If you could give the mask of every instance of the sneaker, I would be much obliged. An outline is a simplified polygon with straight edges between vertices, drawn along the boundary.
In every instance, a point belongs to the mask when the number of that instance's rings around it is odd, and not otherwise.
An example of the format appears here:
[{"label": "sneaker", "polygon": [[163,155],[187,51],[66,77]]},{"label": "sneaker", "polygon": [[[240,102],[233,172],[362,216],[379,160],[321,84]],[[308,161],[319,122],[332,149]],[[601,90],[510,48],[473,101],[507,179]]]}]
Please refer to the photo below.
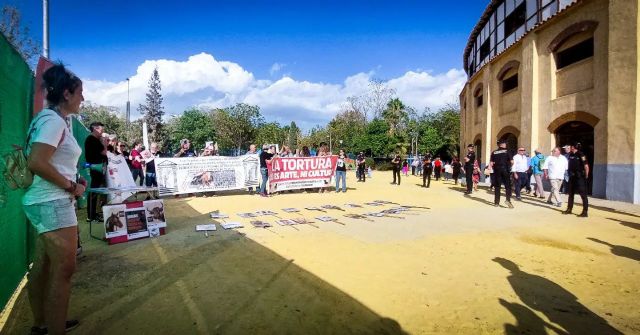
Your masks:
[{"label": "sneaker", "polygon": [[[35,326],[31,328],[31,335],[43,335],[48,334],[48,328],[46,327],[35,327]],[[67,320],[65,324],[65,332],[68,332],[78,327],[79,325],[79,321],[77,320]]]},{"label": "sneaker", "polygon": [[494,203],[493,206],[496,207],[500,207],[499,203]]},{"label": "sneaker", "polygon": [[560,202],[559,202],[554,205],[557,207],[562,207],[562,203]]},{"label": "sneaker", "polygon": [[550,200],[547,200],[546,203],[548,204],[552,204],[554,203]]},{"label": "sneaker", "polygon": [[517,202],[518,201],[522,201],[522,198],[520,197],[516,197]]},{"label": "sneaker", "polygon": [[506,201],[507,206],[511,209],[515,208],[514,207],[513,204],[509,201]]},{"label": "sneaker", "polygon": [[583,211],[582,213],[577,216],[580,217],[584,218],[588,217],[588,213]]}]

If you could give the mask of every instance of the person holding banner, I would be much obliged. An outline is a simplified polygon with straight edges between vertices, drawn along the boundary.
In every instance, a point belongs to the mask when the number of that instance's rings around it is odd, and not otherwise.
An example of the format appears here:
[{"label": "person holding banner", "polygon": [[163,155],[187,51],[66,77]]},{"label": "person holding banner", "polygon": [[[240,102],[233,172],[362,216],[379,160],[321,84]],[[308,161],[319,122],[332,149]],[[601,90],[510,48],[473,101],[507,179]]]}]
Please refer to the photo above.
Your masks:
[{"label": "person holding banner", "polygon": [[148,187],[157,187],[156,173],[155,166],[155,158],[160,156],[158,150],[158,145],[155,141],[150,144],[150,149],[148,153],[147,157],[145,157],[145,165],[146,169],[145,178],[145,185]]},{"label": "person holding banner", "polygon": [[[76,269],[77,227],[78,223],[74,203],[74,197],[81,196],[85,191],[86,181],[77,178],[77,163],[83,151],[72,134],[68,117],[72,114],[78,114],[83,97],[82,81],[61,64],[56,64],[43,73],[43,81],[48,107],[39,112],[31,123],[26,150],[28,167],[33,173],[34,177],[22,200],[23,208],[28,219],[38,234],[37,238],[33,265],[28,274],[27,290],[35,324],[31,329],[32,334],[62,334],[80,325],[77,320],[66,321],[71,287],[71,278]],[[98,125],[93,124],[92,135],[97,152],[93,152],[97,159],[105,154],[106,148],[96,135]]]},{"label": "person holding banner", "polygon": [[273,158],[275,150],[275,145],[270,148],[265,143],[259,157],[260,163],[260,168],[262,179],[260,190],[260,195],[263,197],[268,197],[267,191],[268,171],[267,165],[271,163],[271,159]]},{"label": "person holding banner", "polygon": [[336,173],[335,171],[336,178],[336,184],[335,188],[337,193],[341,192],[340,191],[340,181],[342,181],[342,192],[346,194],[346,165],[345,161],[346,157],[344,150],[340,149],[338,158],[336,166]]},{"label": "person holding banner", "polygon": [[197,156],[195,152],[194,151],[190,149],[190,141],[187,139],[182,139],[180,142],[180,148],[178,152],[173,156],[177,158],[182,157],[195,157]]}]

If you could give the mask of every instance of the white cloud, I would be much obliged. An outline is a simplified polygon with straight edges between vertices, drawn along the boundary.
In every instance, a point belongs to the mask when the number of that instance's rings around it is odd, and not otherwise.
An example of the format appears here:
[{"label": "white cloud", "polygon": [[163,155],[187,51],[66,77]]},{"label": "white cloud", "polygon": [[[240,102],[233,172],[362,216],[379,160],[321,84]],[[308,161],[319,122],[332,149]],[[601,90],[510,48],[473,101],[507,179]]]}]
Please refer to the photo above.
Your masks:
[{"label": "white cloud", "polygon": [[[236,63],[217,60],[210,54],[200,53],[182,61],[161,59],[157,60],[147,60],[138,67],[136,73],[130,77],[130,89],[132,117],[138,117],[137,105],[144,102],[148,81],[154,68],[158,67],[167,114],[178,114],[187,108],[195,105],[215,107],[222,107],[242,102],[260,106],[266,118],[286,123],[293,120],[306,128],[318,123],[328,122],[339,110],[341,105],[349,96],[360,95],[367,91],[369,79],[375,75],[374,71],[367,73],[357,73],[348,77],[341,83],[329,83],[301,81],[286,75],[277,80],[259,79]],[[458,69],[452,69],[447,72],[434,74],[424,71],[409,71],[399,77],[390,79],[387,84],[396,90],[397,96],[406,104],[421,111],[425,106],[434,109],[455,101],[466,79],[465,71]],[[86,99],[94,103],[119,107],[124,110],[127,97],[127,81],[114,82],[86,79],[84,91]],[[270,73],[273,75],[281,71],[285,64],[273,63]]]},{"label": "white cloud", "polygon": [[282,70],[282,69],[287,65],[283,63],[279,63],[275,62],[271,67],[269,72],[271,76],[273,76]]}]

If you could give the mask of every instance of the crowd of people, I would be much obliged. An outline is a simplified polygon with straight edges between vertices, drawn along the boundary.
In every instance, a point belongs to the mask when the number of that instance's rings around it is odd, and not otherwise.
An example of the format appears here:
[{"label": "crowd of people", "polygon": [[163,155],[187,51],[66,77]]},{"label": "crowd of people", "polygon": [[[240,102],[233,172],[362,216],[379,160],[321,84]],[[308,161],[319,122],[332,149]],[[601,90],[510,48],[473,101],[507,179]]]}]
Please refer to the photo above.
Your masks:
[{"label": "crowd of people", "polygon": [[[66,320],[71,284],[71,277],[75,270],[78,236],[75,198],[85,193],[86,181],[78,176],[77,163],[83,151],[70,131],[69,116],[78,113],[83,100],[81,80],[62,65],[58,63],[44,72],[43,89],[46,93],[47,106],[32,121],[25,150],[29,170],[33,171],[34,179],[23,197],[23,207],[27,217],[38,233],[36,251],[27,286],[34,322],[31,334],[62,334],[78,325],[78,320]],[[557,207],[563,207],[561,193],[568,193],[568,203],[564,215],[572,212],[575,193],[581,195],[583,207],[580,217],[588,217],[587,187],[591,169],[579,143],[563,147],[564,153],[556,146],[547,157],[538,148],[530,158],[522,146],[515,154],[507,150],[505,141],[499,141],[497,149],[493,151],[484,172],[494,193],[494,205],[500,206],[501,186],[505,187],[507,206],[512,208],[511,195],[514,190],[516,199],[521,200],[523,189]],[[85,157],[91,178],[91,187],[105,186],[106,166],[109,155],[119,156],[127,162],[134,180],[140,185],[157,186],[153,158],[163,156],[155,142],[145,149],[137,140],[130,147],[115,136],[104,134],[104,124],[95,121],[89,127],[91,134],[84,143]],[[412,175],[422,176],[422,186],[429,189],[432,178],[450,180],[456,184],[465,174],[466,196],[476,191],[481,176],[480,164],[476,158],[473,145],[469,145],[462,161],[455,157],[447,162],[428,153],[409,162],[396,154],[391,161],[394,185],[401,185],[401,175],[408,176],[410,165]],[[259,153],[254,144],[250,145],[247,154],[258,154],[262,179],[258,194],[268,196],[269,165],[275,157],[300,157],[325,156],[333,154],[325,142],[316,149],[305,146],[293,151],[286,145],[279,151],[275,145],[264,145]],[[347,156],[344,150],[339,150],[335,170],[335,192],[347,192]],[[355,158],[355,170],[358,183],[372,177],[372,171],[362,151]],[[173,157],[198,157],[188,139],[183,139]],[[97,220],[97,199],[92,195],[89,200],[88,220]],[[199,156],[214,156],[220,154],[216,144],[208,142]],[[543,182],[549,180],[551,192],[545,194]],[[317,192],[328,192],[332,186],[318,187]],[[531,175],[536,187],[531,189]]]},{"label": "crowd of people", "polygon": [[[491,153],[489,164],[485,167],[484,174],[489,180],[490,190],[494,192],[494,206],[500,206],[501,186],[505,187],[506,205],[510,208],[514,208],[511,200],[512,192],[515,193],[515,199],[521,201],[523,190],[534,197],[545,199],[548,204],[558,207],[563,207],[562,192],[568,196],[566,209],[562,214],[571,214],[573,209],[575,194],[580,194],[583,208],[578,217],[588,217],[588,184],[590,169],[587,157],[582,151],[582,146],[579,142],[553,148],[548,156],[544,156],[541,149],[535,149],[533,155],[528,154],[523,146],[518,147],[515,154],[507,149],[505,141],[501,140],[497,142],[499,147]],[[467,149],[468,153],[464,161],[475,160],[474,146],[470,144]],[[549,183],[551,190],[547,195],[544,190],[545,180]],[[475,184],[477,164],[477,160],[473,164],[473,178]],[[467,185],[467,195],[472,192]]]}]

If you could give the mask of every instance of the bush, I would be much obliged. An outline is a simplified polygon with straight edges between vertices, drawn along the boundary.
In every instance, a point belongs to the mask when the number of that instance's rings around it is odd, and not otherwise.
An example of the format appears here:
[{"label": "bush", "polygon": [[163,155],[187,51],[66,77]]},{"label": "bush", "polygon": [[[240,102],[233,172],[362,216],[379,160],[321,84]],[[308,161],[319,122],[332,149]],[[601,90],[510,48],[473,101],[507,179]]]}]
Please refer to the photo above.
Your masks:
[{"label": "bush", "polygon": [[379,164],[378,165],[376,168],[377,171],[388,171],[393,169],[393,164],[389,162],[383,162]]},{"label": "bush", "polygon": [[367,167],[370,167],[375,170],[376,166],[374,159],[369,157],[365,157],[365,163]]}]

